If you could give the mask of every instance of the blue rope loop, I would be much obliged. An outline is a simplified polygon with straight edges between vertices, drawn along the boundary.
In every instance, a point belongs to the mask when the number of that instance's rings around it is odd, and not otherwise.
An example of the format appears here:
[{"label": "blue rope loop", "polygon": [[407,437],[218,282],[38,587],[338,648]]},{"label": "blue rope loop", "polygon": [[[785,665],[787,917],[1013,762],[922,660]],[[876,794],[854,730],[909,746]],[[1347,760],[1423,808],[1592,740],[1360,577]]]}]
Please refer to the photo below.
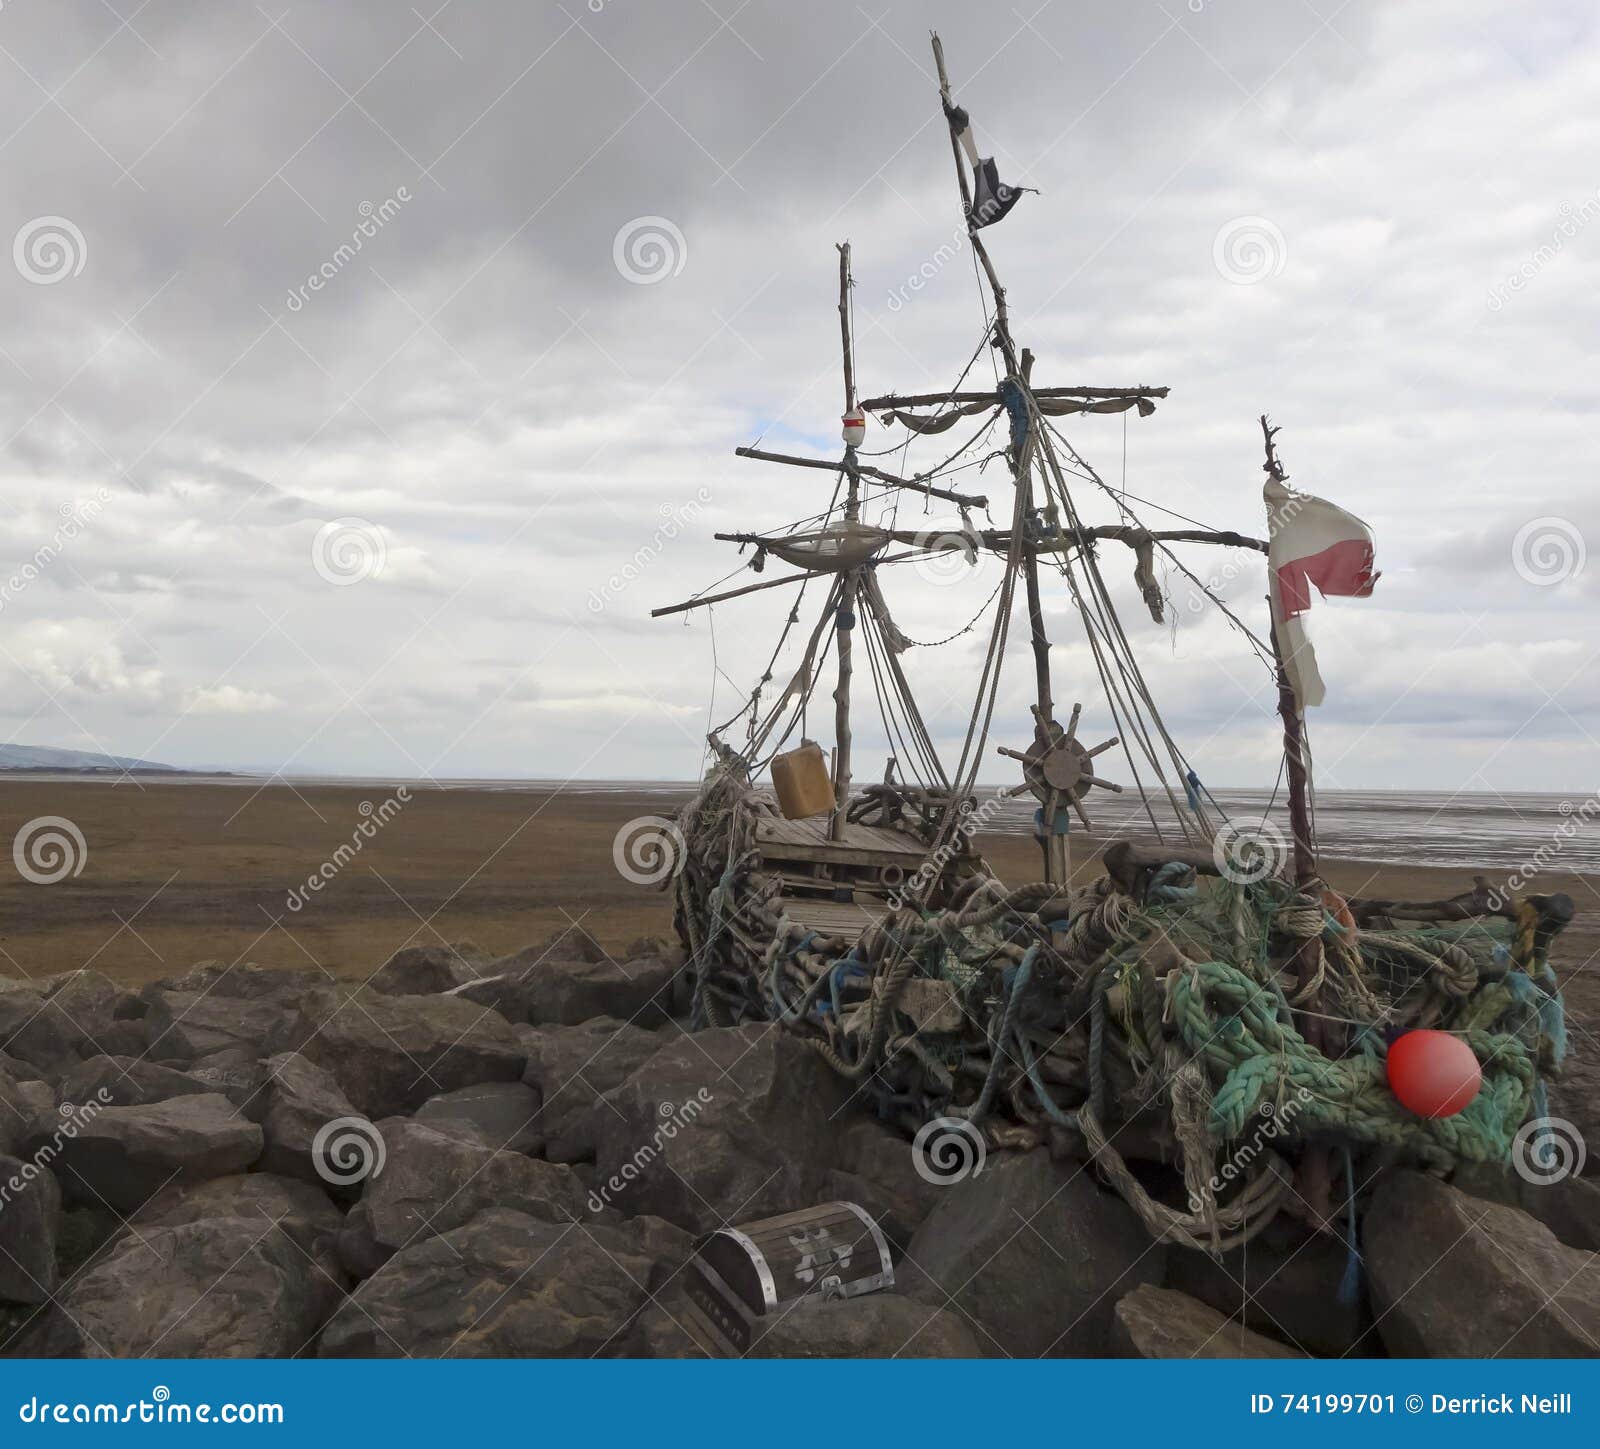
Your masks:
[{"label": "blue rope loop", "polygon": [[1008,378],[1000,382],[999,397],[1008,414],[1012,449],[1019,453],[1028,436],[1029,426],[1029,417],[1026,398],[1014,379]]}]

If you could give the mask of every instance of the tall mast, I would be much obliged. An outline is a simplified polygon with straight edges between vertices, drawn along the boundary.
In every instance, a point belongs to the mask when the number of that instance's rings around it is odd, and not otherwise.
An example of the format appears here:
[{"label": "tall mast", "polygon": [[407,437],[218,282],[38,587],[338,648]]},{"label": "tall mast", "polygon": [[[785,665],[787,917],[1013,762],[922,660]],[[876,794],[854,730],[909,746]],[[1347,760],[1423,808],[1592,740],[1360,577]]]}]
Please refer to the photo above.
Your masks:
[{"label": "tall mast", "polygon": [[[830,839],[842,838],[851,782],[851,743],[850,700],[853,663],[852,641],[859,570],[851,569],[843,576],[836,628],[838,674],[834,693],[836,742],[833,779],[834,805],[830,820]],[[845,415],[853,413],[856,403],[849,307],[850,268],[850,243],[839,244],[839,314],[841,333]],[[860,509],[860,482],[855,445],[846,439],[844,460],[847,488],[845,515],[847,524],[858,522]]]},{"label": "tall mast", "polygon": [[[963,165],[959,140],[953,123],[949,125],[952,152],[971,246],[985,273],[995,304],[994,336],[1004,359],[1008,382],[1025,392],[1029,382],[1033,358],[1026,350],[1019,356],[1010,331],[1006,294],[974,222],[971,192]],[[1036,686],[1035,719],[1043,739],[1052,734],[1053,706],[1048,637],[1045,630],[1036,551],[1030,546],[1022,550],[1021,566],[1024,576]],[[1021,446],[1013,450],[1012,465],[1013,479],[1018,495],[1016,526],[1024,529],[1033,512],[1032,473],[1035,429],[1031,420]],[[1064,884],[1069,872],[1066,838],[1055,833],[1053,802],[1047,801],[1041,841],[1045,879]],[[948,114],[952,101],[942,44],[936,32],[931,38],[942,102]]]},{"label": "tall mast", "polygon": [[[1309,779],[1304,750],[1302,713],[1289,677],[1276,617],[1269,600],[1272,644],[1278,693],[1278,708],[1283,728],[1283,747],[1288,789],[1288,801],[1293,842],[1293,866],[1296,885],[1304,886],[1317,875],[1316,855],[1308,805]],[[1279,430],[1271,426],[1266,415],[1260,416],[1266,456],[1263,469],[1275,483],[1285,484],[1288,476],[1276,454],[1274,438]]]}]

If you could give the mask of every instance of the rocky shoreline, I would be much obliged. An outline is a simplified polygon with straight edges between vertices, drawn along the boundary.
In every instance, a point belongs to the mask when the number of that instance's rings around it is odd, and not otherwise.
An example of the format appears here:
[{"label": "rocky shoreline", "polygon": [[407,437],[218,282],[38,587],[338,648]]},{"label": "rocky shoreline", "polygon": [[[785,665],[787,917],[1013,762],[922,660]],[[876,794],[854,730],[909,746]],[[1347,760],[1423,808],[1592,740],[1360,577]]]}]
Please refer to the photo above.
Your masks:
[{"label": "rocky shoreline", "polygon": [[1340,1240],[1280,1219],[1246,1249],[1220,1257],[1155,1243],[1064,1132],[1050,1148],[991,1153],[979,1169],[947,1183],[924,1171],[907,1140],[862,1112],[845,1084],[799,1041],[769,1024],[688,1032],[681,953],[649,939],[614,957],[578,928],[499,961],[466,946],[402,949],[359,987],[305,971],[208,963],[133,991],[87,969],[40,982],[0,983],[0,1351],[9,1356],[692,1356],[704,1353],[684,1296],[684,1268],[699,1234],[836,1199],[856,1202],[879,1222],[896,1257],[894,1289],[842,1302],[809,1301],[764,1323],[755,1356],[1559,1356],[1600,1354],[1600,1192],[1579,1176],[1536,1188],[1509,1173],[1476,1172],[1450,1183],[1411,1170],[1386,1170],[1362,1212],[1358,1262]]}]

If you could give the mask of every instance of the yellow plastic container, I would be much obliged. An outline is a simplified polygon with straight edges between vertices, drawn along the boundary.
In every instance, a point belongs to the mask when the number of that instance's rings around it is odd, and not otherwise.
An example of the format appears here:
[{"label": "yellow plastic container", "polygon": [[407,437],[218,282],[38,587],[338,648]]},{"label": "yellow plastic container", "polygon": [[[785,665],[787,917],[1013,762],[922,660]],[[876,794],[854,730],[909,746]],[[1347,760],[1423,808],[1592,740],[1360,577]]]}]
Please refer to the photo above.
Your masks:
[{"label": "yellow plastic container", "polygon": [[794,750],[776,755],[771,762],[771,774],[781,812],[788,819],[803,819],[830,812],[834,806],[833,788],[827,763],[821,748],[817,743],[807,740]]}]

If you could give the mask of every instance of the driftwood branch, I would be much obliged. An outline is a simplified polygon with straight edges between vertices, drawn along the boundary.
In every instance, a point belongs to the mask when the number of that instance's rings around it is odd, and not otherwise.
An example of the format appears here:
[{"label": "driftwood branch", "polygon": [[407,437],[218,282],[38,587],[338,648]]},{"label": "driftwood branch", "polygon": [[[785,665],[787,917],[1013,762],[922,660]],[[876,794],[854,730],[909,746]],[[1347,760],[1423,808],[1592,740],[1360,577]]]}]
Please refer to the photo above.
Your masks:
[{"label": "driftwood branch", "polygon": [[[875,412],[899,408],[989,402],[1001,405],[997,390],[903,395],[891,394],[862,401],[861,407]],[[1062,398],[1092,400],[1142,397],[1153,399],[1168,397],[1169,387],[1141,387],[1043,387],[1030,389],[1034,397],[1043,399]]]},{"label": "driftwood branch", "polygon": [[[963,494],[939,488],[914,479],[905,479],[870,466],[857,465],[854,470],[859,475],[888,485],[905,489],[945,500],[966,508],[987,507],[987,496]],[[735,448],[735,456],[835,472],[848,471],[846,464],[822,459],[812,459],[745,447]]]}]

